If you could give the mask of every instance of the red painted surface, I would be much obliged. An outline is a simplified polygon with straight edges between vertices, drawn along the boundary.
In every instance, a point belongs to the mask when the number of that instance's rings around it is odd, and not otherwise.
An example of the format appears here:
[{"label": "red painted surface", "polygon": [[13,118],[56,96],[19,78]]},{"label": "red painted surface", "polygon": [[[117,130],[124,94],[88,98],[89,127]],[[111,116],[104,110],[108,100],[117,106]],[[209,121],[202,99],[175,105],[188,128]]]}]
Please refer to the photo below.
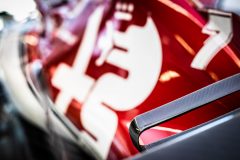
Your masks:
[{"label": "red painted surface", "polygon": [[[137,151],[131,142],[128,131],[128,125],[134,117],[140,114],[178,98],[214,82],[239,72],[239,67],[229,55],[234,54],[239,60],[240,56],[239,39],[239,22],[234,23],[234,36],[230,44],[219,52],[213,59],[205,70],[199,70],[191,68],[190,64],[197,53],[203,45],[208,36],[201,32],[202,28],[208,20],[207,14],[199,11],[184,0],[175,0],[171,1],[159,0],[129,0],[123,1],[134,3],[135,7],[133,15],[133,20],[127,23],[114,19],[113,13],[116,0],[103,2],[105,9],[105,13],[99,32],[99,36],[104,36],[106,20],[112,20],[117,30],[125,30],[128,26],[134,24],[140,26],[146,24],[146,16],[151,16],[156,26],[162,41],[163,58],[159,80],[148,98],[136,108],[129,111],[115,111],[119,117],[118,128],[109,153],[109,159],[120,159],[137,153]],[[60,64],[64,63],[72,66],[74,60],[86,26],[86,23],[90,15],[96,8],[99,4],[92,3],[87,6],[83,14],[77,16],[72,19],[65,18],[64,15],[59,14],[61,7],[50,11],[43,11],[46,15],[56,20],[55,27],[53,30],[47,30],[40,40],[37,46],[29,46],[30,61],[41,58],[48,79],[53,102],[60,90],[53,87],[50,81],[55,72],[56,67]],[[167,137],[195,126],[228,112],[239,106],[239,93],[232,96],[215,102],[164,123],[160,125],[160,128],[151,129],[145,132],[141,137],[142,143],[147,143]],[[95,65],[96,58],[101,54],[96,45],[89,65],[86,74],[96,80],[104,74],[110,72],[114,73],[125,79],[128,75],[128,71],[112,65],[106,62],[100,66]],[[82,125],[80,121],[81,103],[75,100],[73,100],[67,111],[66,115],[73,123],[77,128],[82,129]],[[55,37],[55,33],[60,26],[69,31],[79,39],[76,43],[69,45]],[[73,4],[65,7],[74,7]]]}]

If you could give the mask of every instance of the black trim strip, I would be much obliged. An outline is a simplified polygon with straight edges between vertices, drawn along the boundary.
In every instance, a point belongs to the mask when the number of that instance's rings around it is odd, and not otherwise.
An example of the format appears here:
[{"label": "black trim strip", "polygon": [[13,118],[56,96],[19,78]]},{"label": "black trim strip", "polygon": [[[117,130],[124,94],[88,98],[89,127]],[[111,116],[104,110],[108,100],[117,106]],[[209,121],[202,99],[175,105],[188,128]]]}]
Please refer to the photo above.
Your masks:
[{"label": "black trim strip", "polygon": [[139,115],[133,119],[131,123],[129,128],[130,136],[132,140],[133,143],[139,151],[141,151],[145,150],[145,146],[139,144],[139,136],[140,136],[142,132],[163,122],[183,114],[192,110],[200,107],[216,100],[223,97],[238,91],[240,90],[240,73],[239,73],[232,76],[219,81],[205,87],[189,94],[171,102],[161,106],[157,108]]}]

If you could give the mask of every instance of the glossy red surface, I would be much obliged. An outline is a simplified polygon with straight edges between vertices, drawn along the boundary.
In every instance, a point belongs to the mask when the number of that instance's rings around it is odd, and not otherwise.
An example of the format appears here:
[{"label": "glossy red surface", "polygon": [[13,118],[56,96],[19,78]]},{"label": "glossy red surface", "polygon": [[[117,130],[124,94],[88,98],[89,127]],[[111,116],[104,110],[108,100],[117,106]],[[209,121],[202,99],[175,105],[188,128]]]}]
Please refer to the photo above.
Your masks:
[{"label": "glossy red surface", "polygon": [[[128,0],[120,1],[134,4],[133,20],[127,22],[118,20],[114,18],[114,8],[117,1],[112,1],[106,1],[101,4],[93,3],[89,3],[83,14],[78,15],[71,19],[64,17],[64,14],[59,16],[61,6],[53,11],[49,11],[44,20],[47,21],[47,16],[56,19],[55,28],[51,30],[46,30],[44,35],[41,37],[36,49],[29,46],[30,61],[41,58],[48,79],[53,101],[54,101],[60,90],[51,84],[51,80],[59,64],[65,64],[72,66],[77,53],[78,48],[81,43],[85,27],[88,19],[92,12],[100,5],[104,5],[104,15],[98,33],[98,40],[105,36],[106,28],[106,22],[110,20],[114,25],[114,29],[123,31],[131,25],[144,26],[149,15],[152,18],[156,27],[161,40],[162,50],[162,58],[161,71],[157,83],[149,96],[139,105],[135,108],[128,111],[116,111],[118,118],[118,123],[117,130],[108,155],[108,159],[122,159],[138,152],[131,142],[128,131],[128,125],[135,116],[183,96],[207,85],[224,78],[240,72],[239,66],[240,49],[238,44],[240,44],[239,25],[239,18],[234,16],[233,35],[233,40],[214,57],[205,70],[200,70],[191,68],[191,63],[199,50],[204,45],[204,41],[210,36],[202,33],[202,29],[208,20],[208,13],[201,12],[192,6],[186,1],[182,0],[174,0],[170,1],[162,0]],[[228,112],[239,106],[239,93],[205,106],[173,119],[147,131],[141,135],[141,141],[146,144],[156,140],[164,138],[180,132],[205,122],[218,116]],[[99,66],[95,63],[101,52],[97,43],[95,43],[95,48],[85,74],[97,80],[105,74],[110,72],[126,79],[128,76],[128,71],[106,62]],[[66,113],[66,115],[78,129],[84,129],[80,120],[80,116],[81,108],[83,103],[73,99]],[[69,31],[78,38],[74,44],[67,44],[56,36],[56,30],[61,27]],[[73,4],[65,7],[68,8],[74,7]],[[143,71],[142,76],[145,76]]]}]

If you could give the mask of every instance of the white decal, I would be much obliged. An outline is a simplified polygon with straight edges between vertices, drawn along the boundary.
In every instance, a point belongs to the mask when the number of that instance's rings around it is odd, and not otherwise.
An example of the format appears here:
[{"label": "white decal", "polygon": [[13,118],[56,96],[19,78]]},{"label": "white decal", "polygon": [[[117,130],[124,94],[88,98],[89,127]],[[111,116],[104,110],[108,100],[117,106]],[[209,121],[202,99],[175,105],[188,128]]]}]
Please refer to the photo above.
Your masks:
[{"label": "white decal", "polygon": [[131,4],[123,3],[118,2],[116,5],[116,12],[114,14],[114,18],[120,20],[124,20],[128,21],[132,20],[132,16],[131,12],[132,13],[134,9],[134,5],[130,3]]},{"label": "white decal", "polygon": [[[89,140],[96,148],[100,153],[104,159],[107,158],[108,152],[117,129],[118,123],[118,119],[117,114],[113,111],[128,111],[140,105],[151,93],[157,83],[160,72],[162,61],[162,51],[160,39],[152,18],[148,17],[145,26],[130,25],[125,32],[117,31],[113,26],[112,21],[107,21],[106,26],[106,35],[98,40],[97,45],[101,50],[101,54],[96,61],[96,65],[100,66],[104,63],[109,63],[115,66],[128,71],[128,75],[127,78],[123,78],[113,73],[104,73],[99,79],[95,80],[85,73],[92,55],[97,36],[98,31],[103,12],[103,8],[98,8],[91,16],[88,22],[82,43],[77,54],[77,56],[72,67],[65,64],[59,65],[52,80],[52,84],[61,90],[56,99],[56,108],[64,114],[74,98],[82,104],[81,121],[84,128],[94,136],[96,140],[89,136]],[[134,7],[131,3],[125,7],[130,11],[133,11]],[[118,48],[124,48],[123,50]]]},{"label": "white decal", "polygon": [[201,70],[206,69],[207,66],[216,54],[230,42],[232,38],[232,22],[231,17],[227,16],[223,16],[210,13],[209,18],[209,22],[203,27],[202,32],[211,36],[204,42],[204,46],[202,47],[194,58],[191,64],[191,67],[196,69],[200,69]]}]

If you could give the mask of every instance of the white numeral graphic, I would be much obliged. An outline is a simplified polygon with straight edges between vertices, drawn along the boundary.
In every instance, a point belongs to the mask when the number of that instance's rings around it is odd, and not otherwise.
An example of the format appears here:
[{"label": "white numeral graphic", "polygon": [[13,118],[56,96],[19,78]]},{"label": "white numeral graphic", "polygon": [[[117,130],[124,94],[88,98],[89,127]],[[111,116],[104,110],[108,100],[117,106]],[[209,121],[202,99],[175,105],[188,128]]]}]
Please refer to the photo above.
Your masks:
[{"label": "white numeral graphic", "polygon": [[204,42],[204,46],[202,47],[194,58],[191,64],[191,67],[194,68],[201,70],[204,70],[216,54],[230,42],[232,37],[232,20],[230,16],[224,16],[212,14],[210,12],[209,18],[209,22],[203,27],[202,32],[211,36]]},{"label": "white numeral graphic", "polygon": [[[59,65],[52,80],[53,85],[61,90],[55,102],[57,108],[60,112],[65,113],[73,98],[82,103],[81,120],[83,127],[97,139],[95,140],[88,135],[89,142],[97,149],[104,159],[107,158],[108,153],[118,126],[118,119],[117,114],[113,111],[127,111],[136,107],[140,104],[150,95],[156,84],[160,73],[162,58],[162,51],[161,44],[156,27],[152,19],[148,16],[145,26],[141,27],[135,25],[129,26],[125,33],[115,30],[111,21],[106,22],[107,33],[97,44],[102,51],[101,56],[96,60],[96,64],[99,66],[106,62],[128,71],[128,78],[123,78],[113,73],[105,73],[96,81],[85,73],[92,55],[99,27],[103,12],[103,8],[98,8],[91,16],[89,19],[82,43],[80,47],[76,58],[72,67],[65,64]],[[122,50],[113,46],[118,46],[125,49]],[[129,6],[130,10],[134,9],[132,5]]]}]

